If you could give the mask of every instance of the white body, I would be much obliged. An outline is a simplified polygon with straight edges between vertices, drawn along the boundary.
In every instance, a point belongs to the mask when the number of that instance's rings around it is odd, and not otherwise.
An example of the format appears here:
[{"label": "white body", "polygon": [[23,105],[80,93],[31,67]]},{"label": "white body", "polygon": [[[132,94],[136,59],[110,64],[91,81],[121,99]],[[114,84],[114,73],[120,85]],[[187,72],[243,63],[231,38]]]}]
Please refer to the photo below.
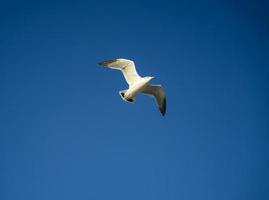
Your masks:
[{"label": "white body", "polygon": [[166,98],[164,92],[164,91],[161,85],[152,85],[148,83],[155,77],[146,76],[148,77],[140,77],[136,71],[135,65],[133,61],[125,59],[114,59],[112,60],[107,60],[99,63],[100,65],[108,67],[114,69],[120,70],[123,74],[127,83],[128,83],[129,87],[127,90],[123,90],[119,92],[121,97],[124,101],[130,102],[134,102],[137,93],[141,93],[149,95],[154,97],[162,115],[165,115],[166,109]]},{"label": "white body", "polygon": [[145,87],[149,84],[150,80],[154,79],[152,78],[154,77],[143,77],[145,78],[141,78],[140,80],[129,86],[129,88],[124,94],[124,100],[133,99],[135,99],[136,94],[142,92]]}]

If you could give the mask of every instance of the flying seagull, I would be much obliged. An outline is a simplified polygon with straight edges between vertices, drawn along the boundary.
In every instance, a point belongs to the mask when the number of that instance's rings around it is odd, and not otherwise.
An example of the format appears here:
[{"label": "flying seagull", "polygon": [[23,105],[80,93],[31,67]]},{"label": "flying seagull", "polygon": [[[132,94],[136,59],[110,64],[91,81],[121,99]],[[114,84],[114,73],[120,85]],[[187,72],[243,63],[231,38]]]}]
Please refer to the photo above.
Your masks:
[{"label": "flying seagull", "polygon": [[155,77],[148,76],[144,77],[140,77],[136,71],[135,65],[133,61],[125,59],[119,58],[121,59],[114,59],[108,60],[98,63],[99,65],[107,67],[114,69],[120,70],[123,74],[129,86],[129,88],[121,91],[119,91],[119,93],[122,99],[132,104],[135,100],[136,95],[139,93],[146,94],[155,97],[156,102],[162,115],[164,116],[166,111],[166,99],[164,91],[161,85],[152,85],[148,83]]}]

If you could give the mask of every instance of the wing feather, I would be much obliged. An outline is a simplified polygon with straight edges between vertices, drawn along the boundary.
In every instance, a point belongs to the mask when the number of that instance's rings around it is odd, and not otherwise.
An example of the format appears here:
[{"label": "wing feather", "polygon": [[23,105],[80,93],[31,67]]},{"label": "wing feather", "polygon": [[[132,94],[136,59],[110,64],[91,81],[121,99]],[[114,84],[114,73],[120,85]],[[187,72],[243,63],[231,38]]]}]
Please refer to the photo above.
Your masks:
[{"label": "wing feather", "polygon": [[164,91],[164,90],[161,85],[147,85],[142,92],[142,93],[154,96],[155,98],[155,100],[157,104],[162,115],[164,116],[166,111],[166,97]]},{"label": "wing feather", "polygon": [[98,63],[99,65],[108,67],[114,69],[121,70],[125,78],[125,79],[129,85],[131,85],[137,81],[141,79],[141,78],[138,74],[136,70],[134,62],[130,60],[124,59],[110,59],[112,60],[108,60]]}]

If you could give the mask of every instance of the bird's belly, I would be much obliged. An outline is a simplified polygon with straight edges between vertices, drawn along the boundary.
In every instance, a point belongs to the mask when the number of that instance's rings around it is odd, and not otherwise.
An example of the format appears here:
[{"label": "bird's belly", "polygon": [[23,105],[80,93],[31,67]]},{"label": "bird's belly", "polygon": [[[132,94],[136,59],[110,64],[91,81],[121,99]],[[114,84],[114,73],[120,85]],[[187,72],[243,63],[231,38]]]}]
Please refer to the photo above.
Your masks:
[{"label": "bird's belly", "polygon": [[141,92],[146,85],[147,85],[149,81],[147,80],[142,80],[135,84],[130,87],[127,92],[131,95],[130,96],[134,97],[137,93]]}]

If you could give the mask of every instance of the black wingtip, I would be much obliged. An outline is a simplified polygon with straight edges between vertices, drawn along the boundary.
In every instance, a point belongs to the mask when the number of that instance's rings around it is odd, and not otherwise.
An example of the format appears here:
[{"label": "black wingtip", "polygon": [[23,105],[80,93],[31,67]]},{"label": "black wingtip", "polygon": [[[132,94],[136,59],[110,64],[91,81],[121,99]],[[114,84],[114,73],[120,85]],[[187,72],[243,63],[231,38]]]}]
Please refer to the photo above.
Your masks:
[{"label": "black wingtip", "polygon": [[166,96],[163,101],[162,108],[161,106],[160,111],[163,117],[164,115],[165,117],[166,109]]},{"label": "black wingtip", "polygon": [[107,66],[112,63],[118,60],[116,59],[112,59],[104,61],[98,63],[98,65],[103,66]]}]

